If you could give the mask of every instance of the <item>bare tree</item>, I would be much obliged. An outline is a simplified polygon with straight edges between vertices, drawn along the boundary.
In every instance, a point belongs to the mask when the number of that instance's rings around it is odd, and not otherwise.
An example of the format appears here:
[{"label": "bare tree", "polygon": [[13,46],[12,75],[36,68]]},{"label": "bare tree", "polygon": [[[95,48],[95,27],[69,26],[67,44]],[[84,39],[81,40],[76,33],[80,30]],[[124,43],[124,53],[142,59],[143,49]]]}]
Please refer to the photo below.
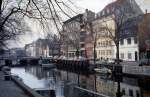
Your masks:
[{"label": "bare tree", "polygon": [[[46,42],[49,47],[50,50],[51,48],[51,55],[54,57],[56,55],[60,56],[61,55],[60,52],[60,48],[61,42],[60,37],[57,37],[59,36],[55,34],[53,35],[49,34],[46,39],[48,41]],[[59,53],[59,54],[58,55],[58,53]]]},{"label": "bare tree", "polygon": [[[61,0],[40,0],[1,0],[0,3],[0,42],[1,46],[6,44],[4,42],[11,39],[14,39],[17,35],[22,34],[24,26],[25,26],[24,23],[25,25],[24,19],[25,17],[36,20],[40,23],[43,28],[50,28],[47,23],[49,22],[47,21],[53,22],[58,32],[60,31],[62,23],[61,16],[66,16],[70,18],[71,17],[70,14],[66,13],[68,12],[63,9],[68,8],[68,10],[72,11],[72,13],[75,13],[72,8],[63,1]],[[72,3],[73,2],[69,3],[72,4]],[[70,2],[69,0],[68,2]]]}]

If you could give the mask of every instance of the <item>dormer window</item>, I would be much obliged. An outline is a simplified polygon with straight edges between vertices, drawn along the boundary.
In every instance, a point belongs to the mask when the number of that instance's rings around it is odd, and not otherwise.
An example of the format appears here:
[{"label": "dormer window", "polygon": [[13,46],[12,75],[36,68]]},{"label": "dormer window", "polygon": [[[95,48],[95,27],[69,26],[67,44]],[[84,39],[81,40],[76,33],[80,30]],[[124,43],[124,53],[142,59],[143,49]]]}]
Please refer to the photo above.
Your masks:
[{"label": "dormer window", "polygon": [[99,13],[99,17],[101,17],[101,13]]},{"label": "dormer window", "polygon": [[104,12],[103,10],[102,15],[105,15],[105,11]]},{"label": "dormer window", "polygon": [[111,13],[110,12],[109,8],[108,10],[107,8],[107,14]]},{"label": "dormer window", "polygon": [[103,16],[103,13],[101,11],[101,16]]},{"label": "dormer window", "polygon": [[110,10],[112,10],[113,13],[114,11],[114,7]]}]

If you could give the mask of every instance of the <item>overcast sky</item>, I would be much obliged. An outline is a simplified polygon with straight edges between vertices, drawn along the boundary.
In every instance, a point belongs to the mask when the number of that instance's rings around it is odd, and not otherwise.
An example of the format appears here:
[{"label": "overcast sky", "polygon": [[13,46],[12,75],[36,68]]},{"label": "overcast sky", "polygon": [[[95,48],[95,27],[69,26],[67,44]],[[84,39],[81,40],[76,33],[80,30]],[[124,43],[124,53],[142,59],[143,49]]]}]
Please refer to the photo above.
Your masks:
[{"label": "overcast sky", "polygon": [[[93,10],[91,11],[97,12],[101,11],[108,3],[115,1],[116,0],[70,0],[72,1],[76,4],[75,5],[79,7],[79,9],[83,10],[86,9]],[[36,29],[40,27],[35,24],[35,25],[29,23],[29,26],[35,26],[31,28],[33,28],[33,32],[30,33],[30,32],[25,35],[21,37],[20,38],[20,39],[15,42],[11,42],[9,46],[12,48],[15,47],[22,47],[26,44],[30,43],[35,40],[39,38],[37,37],[43,37],[44,34],[37,31],[40,31]],[[143,11],[145,11],[145,9],[147,9],[149,13],[150,11],[150,6],[149,8],[150,4],[150,0],[136,0],[136,1]]]}]

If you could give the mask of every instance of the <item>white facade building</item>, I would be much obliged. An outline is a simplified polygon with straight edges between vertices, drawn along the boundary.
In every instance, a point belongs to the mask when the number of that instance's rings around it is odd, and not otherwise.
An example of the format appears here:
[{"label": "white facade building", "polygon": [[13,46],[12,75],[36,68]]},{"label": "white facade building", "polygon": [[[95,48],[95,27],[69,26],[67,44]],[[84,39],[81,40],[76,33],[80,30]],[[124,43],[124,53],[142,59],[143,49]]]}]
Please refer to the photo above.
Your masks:
[{"label": "white facade building", "polygon": [[[114,42],[114,38],[110,37],[111,36],[115,37],[116,33],[115,32],[117,27],[115,22],[117,22],[117,21],[114,21],[114,18],[118,19],[118,23],[123,22],[124,22],[122,26],[121,24],[121,31],[117,32],[119,33],[120,43],[119,51],[120,59],[121,59],[125,61],[138,61],[139,59],[139,48],[138,44],[137,39],[133,38],[137,36],[137,26],[138,20],[137,22],[135,17],[136,17],[142,14],[144,14],[143,13],[140,8],[135,1],[136,0],[122,0],[121,6],[118,6],[118,1],[120,0],[116,0],[115,2],[109,4],[101,11],[96,14],[96,18],[93,22],[93,28],[94,32],[97,32],[101,34],[101,37],[98,37],[97,42],[96,50],[98,59],[111,59],[116,59],[116,47]],[[121,16],[124,14],[120,13],[123,11],[120,9],[125,9],[123,13],[127,14],[125,15],[127,16],[122,19],[126,21],[119,21],[118,17],[116,16]],[[110,35],[106,33],[111,32],[112,35]],[[106,30],[109,29],[109,31]],[[104,31],[103,29],[104,26]]]},{"label": "white facade building", "polygon": [[138,47],[138,42],[136,37],[130,37],[128,38],[127,38],[120,40],[120,48],[119,46],[120,52],[119,51],[120,55],[120,59],[124,60],[125,61],[138,61],[139,59],[139,47],[138,49],[139,45]]},{"label": "white facade building", "polygon": [[27,44],[25,47],[27,57],[28,56],[35,57],[36,55],[35,43],[34,42],[30,44]]}]

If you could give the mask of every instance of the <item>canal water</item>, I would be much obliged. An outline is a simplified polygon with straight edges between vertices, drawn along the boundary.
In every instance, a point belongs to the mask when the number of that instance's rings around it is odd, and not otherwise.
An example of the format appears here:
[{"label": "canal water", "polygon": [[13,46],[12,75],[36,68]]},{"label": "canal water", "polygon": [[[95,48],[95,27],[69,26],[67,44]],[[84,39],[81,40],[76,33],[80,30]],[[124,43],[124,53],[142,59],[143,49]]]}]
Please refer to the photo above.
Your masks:
[{"label": "canal water", "polygon": [[[69,72],[64,70],[52,69],[43,68],[39,66],[28,66],[26,67],[16,67],[11,69],[11,73],[15,75],[18,75],[26,85],[35,90],[39,93],[45,97],[116,97],[116,95],[119,91],[122,96],[123,97],[150,97],[150,80],[147,78],[141,78],[125,77],[117,78],[110,75],[103,75],[99,74],[91,73],[86,74]],[[120,89],[119,87],[120,85]]]}]

